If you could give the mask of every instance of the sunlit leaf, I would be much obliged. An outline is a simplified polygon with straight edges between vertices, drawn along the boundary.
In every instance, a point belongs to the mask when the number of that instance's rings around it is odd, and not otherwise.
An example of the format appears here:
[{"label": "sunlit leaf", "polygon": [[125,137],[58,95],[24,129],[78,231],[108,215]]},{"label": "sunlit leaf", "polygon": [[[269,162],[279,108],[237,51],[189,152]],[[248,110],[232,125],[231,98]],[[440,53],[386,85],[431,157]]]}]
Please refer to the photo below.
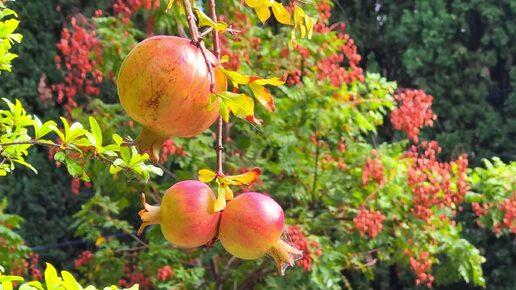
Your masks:
[{"label": "sunlit leaf", "polygon": [[198,171],[199,178],[198,178],[201,182],[208,183],[214,180],[217,175],[216,173],[210,170],[206,169],[202,169]]},{"label": "sunlit leaf", "polygon": [[269,0],[245,0],[245,3],[250,7],[254,8],[259,7],[263,5],[264,5],[265,2]]},{"label": "sunlit leaf", "polygon": [[214,21],[208,16],[203,12],[197,8],[194,8],[199,20],[199,27],[202,27],[207,26],[211,27],[220,33],[222,33],[226,31],[228,27],[227,23],[223,21]]},{"label": "sunlit leaf", "polygon": [[261,172],[260,168],[256,167],[245,173],[239,175],[229,176],[224,176],[219,178],[221,183],[223,184],[234,185],[248,185],[252,183],[261,173]]},{"label": "sunlit leaf", "polygon": [[238,87],[238,85],[243,84],[249,84],[249,83],[251,80],[252,79],[248,76],[244,74],[234,71],[227,70],[223,68],[219,67],[219,70],[225,74],[228,79],[232,82],[234,87]]},{"label": "sunlit leaf", "polygon": [[254,8],[257,15],[259,19],[262,23],[264,23],[270,18],[271,14],[269,7],[263,5],[255,8]]},{"label": "sunlit leaf", "polygon": [[275,1],[272,4],[272,11],[275,17],[280,23],[288,25],[292,25],[291,18],[291,16],[287,9],[282,4]]},{"label": "sunlit leaf", "polygon": [[272,112],[275,110],[275,106],[274,101],[272,95],[265,87],[254,82],[249,84],[249,86],[253,92],[254,96],[268,111]]},{"label": "sunlit leaf", "polygon": [[[254,103],[253,99],[249,96],[245,94],[237,94],[229,92],[223,92],[218,94],[220,107],[227,107],[227,111],[232,112],[235,116],[244,119],[248,119],[248,117],[254,117]],[[227,118],[227,112],[225,111],[221,111],[221,116]],[[223,109],[226,110],[226,108]],[[227,119],[224,120],[227,121]]]}]

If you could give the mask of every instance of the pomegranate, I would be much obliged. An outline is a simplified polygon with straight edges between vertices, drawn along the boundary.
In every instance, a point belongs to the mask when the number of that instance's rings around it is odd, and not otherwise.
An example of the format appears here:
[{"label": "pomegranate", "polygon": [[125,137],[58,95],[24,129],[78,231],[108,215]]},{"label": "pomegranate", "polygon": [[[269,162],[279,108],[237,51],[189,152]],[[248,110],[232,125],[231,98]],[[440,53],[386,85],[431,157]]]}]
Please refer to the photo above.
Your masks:
[{"label": "pomegranate", "polygon": [[214,194],[210,187],[200,181],[194,180],[186,180],[175,184],[166,191],[162,199],[161,207],[148,205],[145,201],[145,195],[142,193],[142,201],[144,209],[139,212],[142,222],[137,234],[141,234],[145,227],[151,224],[160,224],[163,235],[170,242],[178,247],[187,248],[194,248],[206,244],[214,238],[217,232],[218,223],[220,218],[220,212],[214,212],[213,210],[216,199]]},{"label": "pomegranate", "polygon": [[285,267],[294,265],[294,259],[302,257],[302,251],[293,247],[281,239],[285,226],[283,210],[280,205],[269,196],[255,192],[248,192],[240,195],[228,202],[222,213],[219,229],[219,238],[224,248],[230,253],[238,258],[247,259],[256,259],[267,253],[273,257],[278,267],[279,272],[283,275]]},{"label": "pomegranate", "polygon": [[[146,39],[133,48],[122,63],[117,80],[117,88],[120,101],[128,115],[144,127],[136,142],[141,151],[149,154],[154,162],[158,161],[160,146],[166,138],[171,136],[182,137],[192,137],[204,131],[211,126],[218,116],[218,101],[213,102],[213,108],[208,111],[209,100],[211,93],[210,87],[212,82],[206,62],[201,49],[188,39],[172,36],[155,36]],[[227,90],[227,79],[223,73],[214,68],[215,83],[214,92],[222,92]],[[209,51],[205,50],[206,60],[213,65],[217,62],[216,57]]]}]

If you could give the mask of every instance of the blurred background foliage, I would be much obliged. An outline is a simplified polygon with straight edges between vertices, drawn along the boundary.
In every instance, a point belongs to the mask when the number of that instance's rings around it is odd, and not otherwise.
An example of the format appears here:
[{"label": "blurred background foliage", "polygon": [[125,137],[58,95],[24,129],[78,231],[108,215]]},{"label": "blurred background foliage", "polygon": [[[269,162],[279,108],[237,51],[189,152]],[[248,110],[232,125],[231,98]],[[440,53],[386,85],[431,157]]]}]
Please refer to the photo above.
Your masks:
[{"label": "blurred background foliage", "polygon": [[[274,115],[257,108],[257,116],[266,122],[262,129],[237,121],[232,122],[231,134],[227,139],[226,171],[236,173],[246,167],[261,166],[264,172],[257,189],[272,194],[286,208],[290,223],[300,225],[303,233],[296,236],[319,245],[322,255],[318,256],[312,245],[312,268],[309,276],[299,266],[283,279],[271,274],[271,261],[232,262],[219,246],[188,251],[171,248],[156,227],[149,230],[142,244],[131,237],[140,222],[136,214],[139,209],[138,194],[144,190],[158,203],[160,194],[175,181],[195,177],[198,169],[214,167],[213,139],[210,133],[188,140],[174,140],[168,144],[164,166],[173,173],[146,184],[122,173],[113,179],[104,167],[90,162],[92,185],[71,180],[63,168],[57,169],[47,149],[33,149],[27,161],[39,170],[38,176],[23,168],[9,177],[1,177],[0,196],[10,200],[6,212],[24,217],[19,233],[41,261],[50,261],[59,268],[74,269],[87,282],[125,286],[138,282],[144,289],[158,289],[230,286],[232,281],[261,289],[299,287],[310,289],[412,289],[416,288],[408,259],[401,254],[403,236],[383,232],[375,239],[368,239],[353,229],[353,218],[364,203],[387,216],[384,228],[396,230],[397,215],[407,215],[410,205],[390,208],[401,196],[396,191],[408,192],[407,184],[394,177],[407,174],[399,159],[408,143],[404,134],[393,130],[387,115],[394,107],[393,91],[397,88],[419,88],[434,96],[432,109],[438,116],[434,126],[423,130],[420,139],[437,140],[443,149],[441,160],[454,160],[464,153],[468,153],[470,165],[482,167],[469,173],[471,189],[466,202],[455,218],[458,226],[441,225],[439,236],[450,238],[440,243],[456,245],[449,250],[429,249],[423,243],[413,247],[432,252],[441,263],[435,272],[437,289],[474,289],[481,288],[458,280],[475,280],[480,255],[487,259],[482,268],[488,289],[516,289],[512,279],[516,273],[515,234],[496,230],[495,224],[503,223],[504,212],[499,210],[476,212],[473,203],[490,202],[493,209],[506,198],[516,191],[514,176],[516,149],[516,93],[513,89],[516,82],[515,46],[510,44],[516,39],[516,4],[512,1],[333,1],[330,23],[346,23],[345,32],[355,41],[366,81],[348,82],[335,87],[329,79],[316,81],[317,61],[338,51],[340,45],[346,43],[333,32],[326,36],[316,33],[311,41],[297,40],[306,50],[290,49],[291,58],[285,58],[283,52],[290,38],[290,30],[273,21],[263,26],[250,9],[234,1],[218,1],[219,11],[225,11],[228,22],[241,25],[242,37],[223,39],[224,46],[242,50],[230,58],[241,72],[270,76],[284,73],[290,77],[290,86],[275,90],[277,111]],[[45,120],[66,116],[85,123],[89,113],[98,119],[105,135],[137,136],[138,124],[134,128],[119,106],[110,72],[114,72],[129,49],[149,32],[183,34],[185,25],[178,7],[166,15],[163,2],[160,9],[140,9],[130,16],[131,22],[124,23],[124,16],[108,17],[116,14],[112,1],[47,0],[19,1],[8,4],[19,13],[20,31],[25,40],[13,49],[20,57],[13,62],[14,72],[1,74],[0,96],[21,99],[27,110]],[[43,98],[52,85],[63,82],[64,72],[56,67],[57,46],[63,30],[78,13],[91,19],[98,9],[104,14],[93,21],[104,51],[100,68],[106,77],[96,85],[101,89],[98,99],[79,92],[75,98],[79,106],[71,108],[56,103],[56,92],[52,90],[50,100]],[[363,168],[369,159],[381,160],[390,186],[362,185]],[[335,99],[321,96],[339,96],[348,101],[346,92],[379,101],[341,108]],[[303,8],[320,18],[327,12],[309,1]],[[370,202],[368,195],[377,189],[393,199]],[[489,167],[481,159],[499,156],[506,164],[494,160]],[[43,265],[32,257],[29,263],[36,268]],[[17,228],[20,221],[10,218],[11,228]],[[223,267],[229,264],[237,270],[228,273]],[[319,50],[330,39],[334,44]],[[350,207],[350,212],[339,208],[343,204]],[[220,274],[225,274],[224,281],[216,281]],[[345,58],[344,67],[349,68],[350,60]],[[333,230],[335,224],[346,230]],[[149,28],[149,17],[154,25]]]}]

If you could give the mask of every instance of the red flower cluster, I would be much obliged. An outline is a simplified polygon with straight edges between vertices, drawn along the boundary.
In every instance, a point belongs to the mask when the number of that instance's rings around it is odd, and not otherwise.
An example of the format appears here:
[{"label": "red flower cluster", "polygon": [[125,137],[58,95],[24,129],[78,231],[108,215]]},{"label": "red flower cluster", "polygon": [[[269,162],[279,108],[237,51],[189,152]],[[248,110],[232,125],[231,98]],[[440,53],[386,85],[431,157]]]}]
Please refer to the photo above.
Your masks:
[{"label": "red flower cluster", "polygon": [[420,90],[403,90],[395,95],[395,99],[399,102],[399,106],[391,114],[391,121],[395,129],[404,131],[413,142],[418,143],[419,141],[419,137],[420,129],[426,126],[432,126],[437,117],[431,109],[433,97]]},{"label": "red flower cluster", "polygon": [[511,199],[505,199],[500,206],[500,207],[505,213],[504,212],[503,223],[504,227],[508,228],[512,233],[516,233],[516,192]]},{"label": "red flower cluster", "polygon": [[[80,186],[81,182],[80,178],[73,178],[71,185],[71,190],[72,194],[77,195],[79,195],[80,191]],[[91,187],[91,183],[89,182],[84,182],[84,184],[86,188],[90,188]]]},{"label": "red flower cluster", "polygon": [[[39,255],[31,252],[24,260],[19,261],[15,261],[11,274],[17,276],[23,276],[29,273],[33,280],[39,280],[42,278],[42,274],[41,270],[38,266],[39,260]],[[5,247],[5,240],[0,239],[0,245]],[[14,252],[14,248],[17,245],[12,245]]]},{"label": "red flower cluster", "polygon": [[411,257],[410,260],[410,265],[413,271],[416,275],[416,285],[426,284],[427,288],[431,288],[434,278],[429,272],[431,271],[432,262],[430,258],[430,253],[424,251],[419,254],[419,257],[415,258]]},{"label": "red flower cluster", "polygon": [[[65,73],[64,83],[52,85],[52,90],[57,92],[57,103],[62,104],[66,98],[65,108],[69,111],[76,106],[75,97],[81,92],[87,95],[95,96],[100,94],[100,90],[97,85],[102,82],[103,78],[102,72],[98,69],[98,65],[102,60],[102,51],[100,43],[96,36],[95,27],[82,15],[70,18],[71,30],[64,28],[62,32],[61,39],[58,43],[57,47],[62,56],[56,54],[55,61],[58,69],[63,68]],[[92,52],[95,57],[91,57]]]},{"label": "red flower cluster", "polygon": [[373,209],[368,209],[362,208],[358,210],[357,216],[353,220],[356,228],[363,237],[367,233],[371,239],[372,239],[381,232],[383,226],[382,224],[384,217],[382,213]]},{"label": "red flower cluster", "polygon": [[83,251],[79,256],[78,258],[74,260],[74,267],[77,269],[81,267],[81,266],[88,265],[91,261],[93,257],[93,253],[90,251]]},{"label": "red flower cluster", "polygon": [[117,0],[113,5],[114,14],[121,16],[123,23],[127,24],[130,20],[131,16],[142,8],[148,11],[152,9],[156,9],[160,7],[160,0]]},{"label": "red flower cluster", "polygon": [[372,155],[376,157],[373,159],[368,158],[362,170],[362,183],[364,186],[368,184],[371,178],[376,181],[379,185],[383,185],[384,184],[386,179],[385,177],[382,163],[380,159],[378,159],[376,150],[372,150]]},{"label": "red flower cluster", "polygon": [[177,156],[181,156],[183,157],[187,155],[187,152],[184,150],[182,145],[176,145],[172,139],[168,138],[162,145],[162,155],[160,161],[162,163],[166,162],[168,160],[168,156],[177,155]]},{"label": "red flower cluster", "polygon": [[157,272],[157,279],[161,281],[165,281],[170,280],[172,279],[174,275],[174,271],[172,269],[169,265],[167,265],[163,267],[158,269]]},{"label": "red flower cluster", "polygon": [[297,261],[299,266],[303,267],[304,271],[311,271],[312,261],[312,254],[318,257],[322,255],[321,247],[319,243],[315,240],[309,241],[306,237],[302,228],[298,226],[294,225],[287,228],[287,233],[293,246],[298,249],[303,251],[303,255],[301,259]]},{"label": "red flower cluster", "polygon": [[[340,33],[337,38],[344,40],[344,44],[340,47],[339,52],[322,59],[317,64],[317,80],[324,80],[329,78],[331,85],[338,87],[344,83],[348,84],[354,81],[364,81],[363,70],[358,65],[362,57],[358,54],[356,45],[349,35]],[[343,66],[344,61],[348,61],[348,67]]]},{"label": "red flower cluster", "polygon": [[412,146],[410,150],[406,155],[408,158],[412,159],[412,163],[407,172],[408,178],[408,183],[413,193],[414,212],[415,216],[423,220],[429,220],[433,213],[432,209],[435,205],[440,208],[445,207],[450,207],[454,204],[457,205],[462,202],[467,191],[468,187],[466,180],[466,173],[468,166],[468,160],[466,155],[462,155],[455,162],[441,162],[437,160],[436,155],[442,151],[436,141],[427,142],[423,141],[420,147],[424,149],[424,153],[419,153],[417,146]]},{"label": "red flower cluster", "polygon": [[139,288],[143,290],[149,290],[157,288],[153,284],[149,276],[149,275],[138,269],[137,265],[138,253],[131,253],[125,263],[123,270],[125,274],[125,278],[119,279],[118,283],[120,287],[126,288],[131,286],[135,284],[139,284]]}]

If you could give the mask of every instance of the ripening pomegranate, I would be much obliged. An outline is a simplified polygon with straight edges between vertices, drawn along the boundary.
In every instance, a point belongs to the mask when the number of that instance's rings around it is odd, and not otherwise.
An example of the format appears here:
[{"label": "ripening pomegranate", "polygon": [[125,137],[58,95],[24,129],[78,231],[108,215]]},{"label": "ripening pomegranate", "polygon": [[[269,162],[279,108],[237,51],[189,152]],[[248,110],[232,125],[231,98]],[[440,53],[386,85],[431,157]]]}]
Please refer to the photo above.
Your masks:
[{"label": "ripening pomegranate", "polygon": [[[218,118],[218,101],[214,102],[212,110],[208,111],[211,81],[211,77],[204,57],[200,48],[188,39],[172,36],[155,36],[146,39],[133,48],[122,63],[117,80],[117,88],[120,101],[128,115],[144,127],[136,142],[141,151],[149,153],[152,161],[156,162],[159,158],[159,149],[164,140],[171,136],[182,137],[192,137],[206,130]],[[227,80],[224,74],[213,67],[215,78],[214,92],[221,92],[227,90]],[[215,57],[210,51],[205,50],[207,61],[214,65],[217,61]]]},{"label": "ripening pomegranate", "polygon": [[269,196],[255,192],[248,192],[239,195],[230,201],[222,212],[219,228],[219,238],[223,247],[230,253],[238,258],[247,259],[256,259],[266,254],[270,254],[274,259],[278,267],[279,272],[283,275],[285,267],[294,265],[294,257],[298,258],[302,255],[301,251],[289,245],[281,239],[285,226],[283,210],[280,205]]},{"label": "ripening pomegranate", "polygon": [[163,196],[160,207],[148,205],[145,201],[145,195],[142,195],[142,201],[144,208],[139,213],[142,221],[142,225],[138,231],[138,235],[142,233],[143,229],[150,224],[160,224],[163,235],[170,242],[178,247],[187,248],[192,248],[204,245],[213,239],[217,232],[218,223],[220,218],[220,212],[214,212],[215,195],[209,186],[197,180],[186,180],[175,184],[168,189]]}]

